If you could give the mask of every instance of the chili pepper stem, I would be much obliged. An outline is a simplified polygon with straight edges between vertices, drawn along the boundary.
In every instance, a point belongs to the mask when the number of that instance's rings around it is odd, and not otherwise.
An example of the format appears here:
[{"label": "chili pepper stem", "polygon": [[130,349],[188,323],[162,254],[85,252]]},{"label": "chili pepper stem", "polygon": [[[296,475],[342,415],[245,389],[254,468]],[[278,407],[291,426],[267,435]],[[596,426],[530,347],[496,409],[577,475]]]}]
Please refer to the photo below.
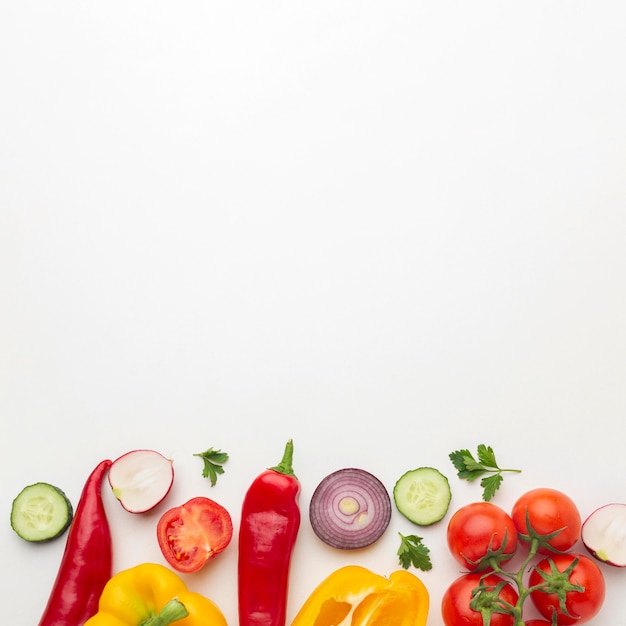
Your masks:
[{"label": "chili pepper stem", "polygon": [[292,466],[293,460],[293,443],[292,439],[289,439],[286,444],[282,459],[278,465],[270,468],[271,469],[280,473],[290,476],[296,477]]},{"label": "chili pepper stem", "polygon": [[143,622],[138,626],[167,626],[172,623],[180,620],[188,616],[189,614],[183,603],[174,598],[167,602],[160,612],[156,615],[152,616]]}]

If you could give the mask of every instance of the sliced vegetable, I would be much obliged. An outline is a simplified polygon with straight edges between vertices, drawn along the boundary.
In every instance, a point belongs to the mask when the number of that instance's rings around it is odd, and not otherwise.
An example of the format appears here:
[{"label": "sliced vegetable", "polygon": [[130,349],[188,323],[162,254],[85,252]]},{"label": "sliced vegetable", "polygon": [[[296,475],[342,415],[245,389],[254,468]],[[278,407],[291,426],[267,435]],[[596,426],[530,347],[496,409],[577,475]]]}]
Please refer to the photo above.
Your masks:
[{"label": "sliced vegetable", "polygon": [[357,549],[370,545],[382,536],[391,519],[391,502],[388,492],[380,480],[367,471],[356,468],[344,468],[336,471],[326,476],[315,489],[310,503],[309,514],[311,525],[316,535],[325,543],[338,549]]},{"label": "sliced vegetable", "polygon": [[262,472],[253,480],[243,499],[239,537],[238,573],[238,596],[239,626],[285,626],[291,559],[301,521],[298,500],[301,487],[292,467],[293,443],[291,439],[286,443],[282,459],[278,465]]},{"label": "sliced vegetable", "polygon": [[171,488],[174,478],[173,462],[154,450],[134,450],[123,455],[114,461],[109,471],[108,479],[114,494],[124,509],[132,513],[143,513],[156,507],[167,495]]},{"label": "sliced vegetable", "polygon": [[476,459],[468,449],[463,449],[452,452],[449,457],[456,469],[458,477],[471,482],[481,477],[480,485],[483,487],[483,501],[490,501],[502,484],[503,478],[503,473],[508,472],[518,473],[522,471],[518,469],[501,469],[498,465],[493,448],[484,444],[479,444],[477,450],[477,457]]},{"label": "sliced vegetable", "polygon": [[618,503],[612,503],[603,506],[592,512],[582,525],[582,541],[587,550],[598,560],[617,567],[626,567],[626,504]]},{"label": "sliced vegetable", "polygon": [[441,520],[447,513],[451,499],[451,489],[447,478],[435,468],[429,467],[421,467],[407,472],[396,482],[393,493],[396,507],[400,513],[412,522],[421,526],[431,525]]},{"label": "sliced vegetable", "polygon": [[[375,573],[361,566],[349,565],[334,571],[316,587],[300,609],[290,626],[332,626],[336,625],[373,626],[391,625],[396,626],[426,626],[429,609],[429,593],[419,577],[403,570],[393,571],[388,578]],[[269,622],[257,622],[264,625]]]},{"label": "sliced vegetable", "polygon": [[231,516],[225,508],[216,502],[206,497],[196,497],[181,506],[175,507],[165,512],[157,523],[157,535],[159,546],[166,561],[179,572],[188,573],[197,571],[224,550],[232,540],[233,530]]},{"label": "sliced vegetable", "polygon": [[100,598],[98,612],[86,622],[85,626],[166,626],[172,623],[182,626],[199,626],[203,625],[220,626],[227,626],[227,621],[218,607],[213,601],[198,593],[189,591],[184,581],[175,573],[163,565],[151,563],[144,563],[116,573],[107,583]]},{"label": "sliced vegetable", "polygon": [[39,626],[80,625],[97,612],[99,598],[105,585],[112,575],[112,544],[110,530],[101,495],[101,488],[104,477],[111,464],[111,460],[103,460],[96,467],[87,479],[80,497],[73,520],[70,527],[65,548],[56,578]]},{"label": "sliced vegetable", "polygon": [[401,539],[400,546],[397,552],[400,564],[404,569],[408,569],[412,565],[416,568],[424,571],[428,571],[432,569],[432,563],[429,555],[431,551],[425,545],[421,537],[414,535],[405,535],[398,533]]},{"label": "sliced vegetable", "polygon": [[73,517],[73,508],[71,502],[62,490],[48,483],[38,482],[24,488],[13,501],[10,518],[12,529],[23,539],[30,542],[39,542],[52,540],[62,535],[69,526]]},{"label": "sliced vegetable", "polygon": [[224,471],[223,464],[227,461],[229,457],[228,453],[214,449],[212,447],[203,452],[194,454],[194,456],[201,457],[204,463],[202,475],[206,478],[209,478],[211,486],[215,486],[219,475],[223,475]]}]

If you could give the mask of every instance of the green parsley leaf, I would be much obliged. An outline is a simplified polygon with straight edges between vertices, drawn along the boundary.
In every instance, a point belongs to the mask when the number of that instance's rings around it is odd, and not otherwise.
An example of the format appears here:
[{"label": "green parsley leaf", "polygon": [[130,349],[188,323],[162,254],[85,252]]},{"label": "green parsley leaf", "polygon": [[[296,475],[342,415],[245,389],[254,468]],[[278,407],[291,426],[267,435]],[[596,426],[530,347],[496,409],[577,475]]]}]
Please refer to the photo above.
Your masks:
[{"label": "green parsley leaf", "polygon": [[484,501],[490,501],[494,496],[496,492],[500,487],[502,483],[503,479],[501,473],[496,473],[483,477],[480,483],[484,490],[483,497]]},{"label": "green parsley leaf", "polygon": [[416,568],[425,571],[432,569],[432,563],[429,555],[430,551],[423,543],[422,538],[415,535],[410,535],[406,536],[401,533],[398,533],[401,539],[400,546],[397,552],[400,564],[404,569],[408,569],[412,565]]},{"label": "green parsley leaf", "polygon": [[194,454],[193,456],[197,456],[203,459],[204,465],[202,474],[204,478],[209,478],[212,488],[216,484],[218,476],[224,473],[224,468],[221,466],[228,460],[229,456],[227,453],[220,450],[216,450],[212,447],[203,452]]},{"label": "green parsley leaf", "polygon": [[518,469],[503,469],[498,466],[493,448],[484,444],[480,444],[477,448],[476,458],[468,449],[463,449],[452,452],[449,457],[454,466],[457,471],[457,476],[462,479],[470,482],[475,480],[481,478],[480,484],[483,489],[483,501],[490,501],[502,484],[504,472],[513,472],[518,473],[522,471]]}]

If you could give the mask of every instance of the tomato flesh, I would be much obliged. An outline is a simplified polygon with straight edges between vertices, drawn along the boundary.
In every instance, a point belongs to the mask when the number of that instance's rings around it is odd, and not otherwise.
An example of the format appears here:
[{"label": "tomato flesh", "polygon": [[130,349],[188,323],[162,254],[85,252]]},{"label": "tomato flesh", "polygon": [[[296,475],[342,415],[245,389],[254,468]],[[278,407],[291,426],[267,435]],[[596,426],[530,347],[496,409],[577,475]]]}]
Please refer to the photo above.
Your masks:
[{"label": "tomato flesh", "polygon": [[554,551],[549,548],[559,551],[568,551],[573,547],[580,537],[581,531],[581,517],[577,506],[569,496],[557,490],[549,488],[538,488],[525,493],[517,500],[512,509],[511,516],[520,535],[528,535],[528,523],[536,534],[548,535],[559,531],[557,535],[547,541],[548,546],[541,546],[538,551],[542,554],[550,554]]},{"label": "tomato flesh", "polygon": [[159,545],[165,559],[173,568],[180,572],[189,573],[197,571],[226,548],[232,539],[233,529],[231,517],[225,508],[211,499],[197,496],[181,506],[170,509],[163,514],[157,525],[157,536]]},{"label": "tomato flesh", "polygon": [[566,612],[561,609],[558,594],[539,590],[532,591],[530,595],[532,601],[541,615],[551,621],[552,615],[556,611],[559,625],[581,624],[590,620],[598,613],[604,601],[605,595],[605,584],[604,577],[599,567],[589,558],[583,555],[569,552],[565,554],[555,554],[540,561],[530,574],[528,583],[531,588],[544,582],[539,570],[550,573],[552,562],[559,572],[565,572],[577,558],[576,564],[570,574],[568,580],[572,583],[583,587],[582,591],[573,590],[567,591],[565,604]]},{"label": "tomato flesh", "polygon": [[471,571],[477,570],[481,564],[481,560],[490,552],[502,551],[497,560],[502,564],[511,559],[516,551],[518,543],[518,534],[512,518],[501,508],[491,503],[485,502],[476,502],[464,506],[457,510],[449,522],[447,532],[447,541],[450,552],[460,565]]}]

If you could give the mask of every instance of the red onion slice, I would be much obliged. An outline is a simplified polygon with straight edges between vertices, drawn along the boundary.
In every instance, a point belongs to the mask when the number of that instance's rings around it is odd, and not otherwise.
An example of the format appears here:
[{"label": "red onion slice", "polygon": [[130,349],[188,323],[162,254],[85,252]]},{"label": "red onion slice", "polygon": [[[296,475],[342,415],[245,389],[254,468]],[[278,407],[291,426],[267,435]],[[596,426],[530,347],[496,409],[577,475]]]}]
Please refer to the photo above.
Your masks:
[{"label": "red onion slice", "polygon": [[325,543],[338,549],[357,549],[370,545],[382,536],[390,522],[392,509],[390,497],[385,487],[380,480],[367,471],[356,468],[346,468],[334,472],[325,477],[314,491],[310,504],[309,513],[311,525],[316,535]]}]

